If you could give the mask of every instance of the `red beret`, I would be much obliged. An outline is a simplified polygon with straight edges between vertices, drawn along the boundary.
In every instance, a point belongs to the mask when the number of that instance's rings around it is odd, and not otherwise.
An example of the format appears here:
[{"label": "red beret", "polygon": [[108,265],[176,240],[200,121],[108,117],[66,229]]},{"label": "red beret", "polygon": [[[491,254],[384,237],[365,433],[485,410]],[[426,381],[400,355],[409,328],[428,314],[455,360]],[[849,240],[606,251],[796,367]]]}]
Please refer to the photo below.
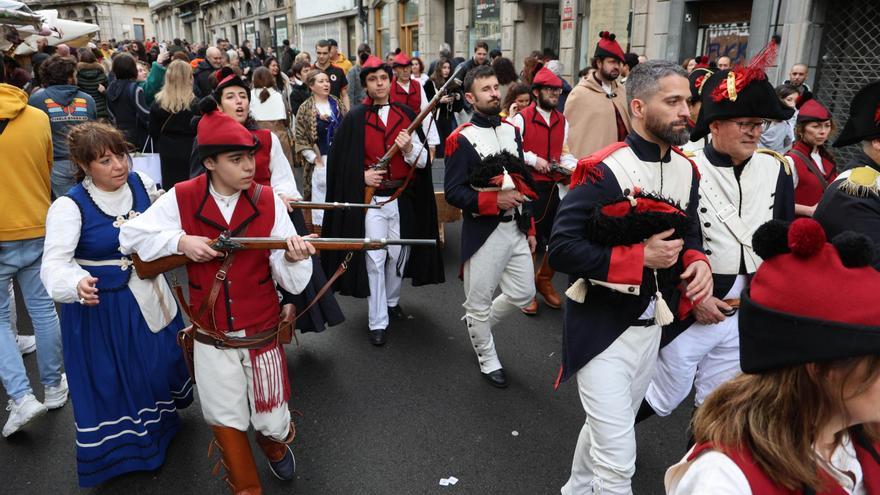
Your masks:
[{"label": "red beret", "polygon": [[562,88],[563,86],[562,82],[558,76],[545,67],[537,72],[532,82],[533,86],[539,86],[555,88]]},{"label": "red beret", "polygon": [[372,73],[379,70],[384,70],[391,78],[391,70],[385,62],[378,57],[370,55],[367,59],[361,66],[361,70],[359,75],[362,86],[365,86],[367,76]]},{"label": "red beret", "polygon": [[404,52],[402,51],[396,55],[393,60],[394,67],[403,66],[409,66],[411,63],[411,58]]},{"label": "red beret", "polygon": [[201,157],[205,158],[225,152],[243,150],[255,150],[259,145],[259,140],[246,128],[231,117],[218,110],[214,110],[202,115],[199,121],[197,129],[197,140]]},{"label": "red beret", "polygon": [[828,110],[822,105],[814,99],[809,99],[800,107],[797,119],[798,123],[804,122],[823,121],[829,120],[832,118]]}]

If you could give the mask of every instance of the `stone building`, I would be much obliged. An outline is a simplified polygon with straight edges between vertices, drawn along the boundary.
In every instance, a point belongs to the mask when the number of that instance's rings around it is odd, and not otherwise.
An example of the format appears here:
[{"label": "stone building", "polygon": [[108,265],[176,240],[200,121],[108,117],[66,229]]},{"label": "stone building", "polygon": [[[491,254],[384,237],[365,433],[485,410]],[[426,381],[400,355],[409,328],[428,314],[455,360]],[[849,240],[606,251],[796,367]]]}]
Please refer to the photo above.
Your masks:
[{"label": "stone building", "polygon": [[29,0],[25,2],[32,10],[54,9],[58,11],[59,18],[99,25],[100,30],[96,35],[96,39],[104,40],[115,39],[120,41],[126,39],[143,41],[148,38],[156,35],[147,0],[101,0],[97,1],[63,0]]}]

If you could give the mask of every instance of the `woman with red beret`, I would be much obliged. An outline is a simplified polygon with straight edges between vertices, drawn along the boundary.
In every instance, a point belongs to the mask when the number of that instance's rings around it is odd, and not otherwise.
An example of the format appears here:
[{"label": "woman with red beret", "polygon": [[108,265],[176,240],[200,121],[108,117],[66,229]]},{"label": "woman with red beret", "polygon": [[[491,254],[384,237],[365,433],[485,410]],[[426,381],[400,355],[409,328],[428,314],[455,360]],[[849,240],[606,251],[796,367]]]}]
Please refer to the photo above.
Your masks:
[{"label": "woman with red beret", "polygon": [[798,113],[795,131],[796,141],[786,156],[793,169],[793,178],[795,186],[795,214],[801,217],[812,217],[818,203],[827,186],[837,177],[836,164],[834,158],[824,145],[835,130],[835,125],[828,110],[815,100],[811,99],[802,105]]}]

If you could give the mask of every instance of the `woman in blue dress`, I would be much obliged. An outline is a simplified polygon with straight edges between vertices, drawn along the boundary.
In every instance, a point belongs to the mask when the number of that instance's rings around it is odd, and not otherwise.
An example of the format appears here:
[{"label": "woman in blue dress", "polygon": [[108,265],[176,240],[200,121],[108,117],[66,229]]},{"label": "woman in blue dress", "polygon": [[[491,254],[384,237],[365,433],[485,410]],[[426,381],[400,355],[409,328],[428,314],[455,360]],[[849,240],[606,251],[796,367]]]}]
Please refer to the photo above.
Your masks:
[{"label": "woman in blue dress", "polygon": [[182,353],[176,344],[176,335],[183,325],[174,298],[162,276],[150,281],[140,280],[133,272],[130,259],[119,252],[119,226],[148,208],[162,191],[146,176],[131,171],[127,144],[121,132],[105,124],[88,121],[73,128],[68,139],[71,159],[78,165],[83,181],[53,203],[47,215],[47,234],[40,277],[53,299],[60,303],[63,353],[75,418],[77,467],[80,487],[94,486],[125,472],[155,470],[163,464],[167,447],[181,425],[177,410],[188,406],[193,400],[192,385]]}]

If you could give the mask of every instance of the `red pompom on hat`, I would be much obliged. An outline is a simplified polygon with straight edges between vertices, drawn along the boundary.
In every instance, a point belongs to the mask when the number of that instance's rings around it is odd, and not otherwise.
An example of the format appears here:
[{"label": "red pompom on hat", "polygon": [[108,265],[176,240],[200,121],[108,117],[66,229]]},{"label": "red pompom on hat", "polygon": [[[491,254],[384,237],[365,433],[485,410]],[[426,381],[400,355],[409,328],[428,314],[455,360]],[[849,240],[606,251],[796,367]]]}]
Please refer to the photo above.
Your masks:
[{"label": "red pompom on hat", "polygon": [[797,118],[797,123],[805,122],[824,121],[831,120],[831,115],[828,109],[814,99],[809,99],[800,106]]},{"label": "red pompom on hat", "polygon": [[700,56],[695,59],[696,64],[694,68],[695,69],[702,68],[709,69],[709,57],[705,55],[701,56]]},{"label": "red pompom on hat", "polygon": [[563,88],[562,80],[551,71],[545,67],[543,67],[538,71],[533,79],[532,84],[533,87],[538,87]]},{"label": "red pompom on hat", "polygon": [[403,66],[409,66],[411,63],[411,58],[404,52],[402,51],[396,55],[393,59],[393,63],[394,67]]},{"label": "red pompom on hat", "polygon": [[225,152],[245,150],[256,150],[259,146],[259,140],[253,133],[231,117],[220,111],[216,107],[216,102],[210,96],[203,99],[200,104],[203,113],[198,123],[197,130],[197,139],[200,156],[204,159]]},{"label": "red pompom on hat", "polygon": [[359,75],[362,86],[365,86],[366,82],[366,77],[370,74],[379,70],[384,70],[391,78],[392,74],[391,68],[381,59],[373,55],[370,55],[361,66],[361,70]]},{"label": "red pompom on hat", "polygon": [[616,40],[616,35],[607,31],[602,31],[594,53],[594,57],[603,58],[613,57],[623,63],[625,60],[625,55],[619,44]]},{"label": "red pompom on hat", "polygon": [[880,288],[880,273],[870,265],[874,257],[872,242],[860,234],[845,231],[828,243],[823,229],[815,220],[803,218],[793,222],[790,226],[778,221],[769,222],[755,232],[753,242],[755,251],[765,259],[753,278],[749,289],[743,292],[739,323],[741,369],[748,373],[759,373],[812,362],[821,362],[880,353],[880,306],[876,301]]}]

